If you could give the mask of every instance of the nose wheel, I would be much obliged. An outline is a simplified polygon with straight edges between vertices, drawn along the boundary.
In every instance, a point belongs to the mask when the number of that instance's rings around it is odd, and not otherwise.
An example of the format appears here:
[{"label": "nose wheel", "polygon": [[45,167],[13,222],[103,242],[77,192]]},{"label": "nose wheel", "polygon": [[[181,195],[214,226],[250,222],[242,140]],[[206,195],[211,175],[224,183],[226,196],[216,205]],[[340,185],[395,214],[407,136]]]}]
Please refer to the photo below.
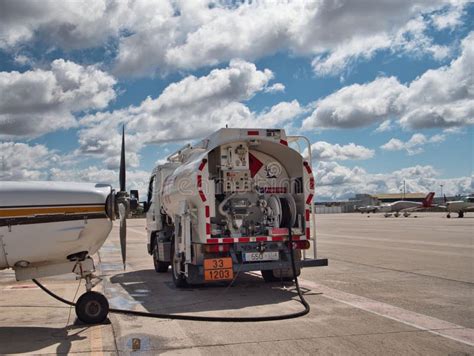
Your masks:
[{"label": "nose wheel", "polygon": [[[77,274],[79,279],[84,279],[85,281],[86,293],[81,295],[75,304],[75,309],[78,319],[87,324],[100,324],[106,319],[109,312],[109,304],[105,296],[97,292],[91,290],[101,279],[94,276],[93,273],[95,270],[92,259],[89,257],[82,261],[77,261],[72,271]],[[93,283],[92,279],[98,279],[98,282]]]},{"label": "nose wheel", "polygon": [[98,324],[103,322],[106,318],[108,314],[109,310],[109,305],[107,300],[104,295],[93,291],[89,291],[80,296],[80,297],[76,303],[75,309],[78,319],[85,323],[90,324]]}]

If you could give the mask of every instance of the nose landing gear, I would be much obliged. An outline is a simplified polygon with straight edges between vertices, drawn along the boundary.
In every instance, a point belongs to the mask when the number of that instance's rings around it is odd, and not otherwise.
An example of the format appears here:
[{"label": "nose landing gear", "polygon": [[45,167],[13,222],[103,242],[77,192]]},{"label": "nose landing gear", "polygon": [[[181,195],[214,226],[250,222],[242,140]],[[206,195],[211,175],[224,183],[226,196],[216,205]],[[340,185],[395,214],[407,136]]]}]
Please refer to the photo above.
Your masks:
[{"label": "nose landing gear", "polygon": [[94,268],[92,263],[92,269],[86,268],[81,261],[78,261],[73,271],[78,275],[78,279],[85,279],[86,293],[82,294],[76,302],[75,309],[78,319],[87,324],[100,324],[106,319],[109,312],[109,304],[105,296],[98,292],[92,291],[93,285],[92,281]]},{"label": "nose landing gear", "polygon": [[75,309],[78,319],[85,323],[90,324],[98,324],[103,322],[106,318],[108,314],[109,310],[109,305],[107,300],[104,295],[93,291],[89,291],[80,296],[80,297],[76,303]]}]

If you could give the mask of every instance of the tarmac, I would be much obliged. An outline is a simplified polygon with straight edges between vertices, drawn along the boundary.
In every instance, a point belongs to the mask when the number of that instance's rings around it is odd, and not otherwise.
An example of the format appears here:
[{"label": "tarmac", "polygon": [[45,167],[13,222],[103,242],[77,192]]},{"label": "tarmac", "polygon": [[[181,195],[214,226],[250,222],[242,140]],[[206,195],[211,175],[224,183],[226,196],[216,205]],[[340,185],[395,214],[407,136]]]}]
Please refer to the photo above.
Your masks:
[{"label": "tarmac", "polygon": [[[418,213],[406,218],[384,218],[382,214],[329,214],[316,216],[317,256],[329,258],[329,267],[305,268],[300,277],[300,283],[311,310],[310,314],[297,319],[255,323],[218,323],[155,319],[111,314],[105,325],[87,326],[77,320],[73,309],[51,298],[30,282],[16,282],[12,270],[0,271],[0,354],[103,354],[236,355],[262,354],[361,355],[385,354],[394,355],[474,355],[474,213],[462,218],[447,219],[443,213]],[[261,316],[294,312],[302,309],[292,283],[264,283],[259,273],[240,274],[232,286],[222,284],[179,290],[174,287],[170,272],[161,275],[154,271],[152,259],[146,252],[145,220],[128,220],[128,259],[126,272],[122,266],[116,226],[95,259],[98,270],[105,280],[94,288],[106,295],[112,307],[154,312],[199,315],[232,316]],[[79,285],[72,274],[42,279],[47,288],[68,299],[76,299],[84,290],[84,284]]]}]

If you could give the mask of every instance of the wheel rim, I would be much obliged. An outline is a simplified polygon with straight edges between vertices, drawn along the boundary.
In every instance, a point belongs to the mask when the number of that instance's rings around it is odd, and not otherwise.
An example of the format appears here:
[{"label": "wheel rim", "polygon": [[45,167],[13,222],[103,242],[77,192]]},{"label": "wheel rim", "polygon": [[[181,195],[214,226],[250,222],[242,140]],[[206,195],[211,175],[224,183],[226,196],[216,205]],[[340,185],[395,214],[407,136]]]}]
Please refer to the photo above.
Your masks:
[{"label": "wheel rim", "polygon": [[96,301],[90,301],[86,304],[85,309],[86,312],[89,316],[94,317],[100,314],[102,308],[100,304]]}]

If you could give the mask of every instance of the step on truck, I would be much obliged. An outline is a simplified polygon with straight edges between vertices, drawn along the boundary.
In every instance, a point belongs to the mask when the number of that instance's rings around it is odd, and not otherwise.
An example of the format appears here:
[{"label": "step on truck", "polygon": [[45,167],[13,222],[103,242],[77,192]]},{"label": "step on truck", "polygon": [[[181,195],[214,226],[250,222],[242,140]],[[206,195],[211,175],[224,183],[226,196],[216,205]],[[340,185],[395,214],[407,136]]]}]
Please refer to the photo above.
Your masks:
[{"label": "step on truck", "polygon": [[[168,272],[170,264],[173,281],[177,287],[219,281],[232,280],[237,273],[260,270],[265,281],[292,280],[292,274],[289,235],[291,229],[297,276],[302,267],[327,266],[327,259],[317,258],[316,239],[314,229],[313,201],[315,185],[311,164],[309,141],[304,136],[287,136],[283,129],[247,129],[223,128],[194,145],[187,145],[170,155],[165,164],[160,164],[153,170],[149,183],[147,199],[144,203],[148,241],[148,252],[153,258],[155,270],[160,273]],[[305,148],[306,159],[302,156],[301,147]],[[311,248],[313,257],[307,258]]]}]

